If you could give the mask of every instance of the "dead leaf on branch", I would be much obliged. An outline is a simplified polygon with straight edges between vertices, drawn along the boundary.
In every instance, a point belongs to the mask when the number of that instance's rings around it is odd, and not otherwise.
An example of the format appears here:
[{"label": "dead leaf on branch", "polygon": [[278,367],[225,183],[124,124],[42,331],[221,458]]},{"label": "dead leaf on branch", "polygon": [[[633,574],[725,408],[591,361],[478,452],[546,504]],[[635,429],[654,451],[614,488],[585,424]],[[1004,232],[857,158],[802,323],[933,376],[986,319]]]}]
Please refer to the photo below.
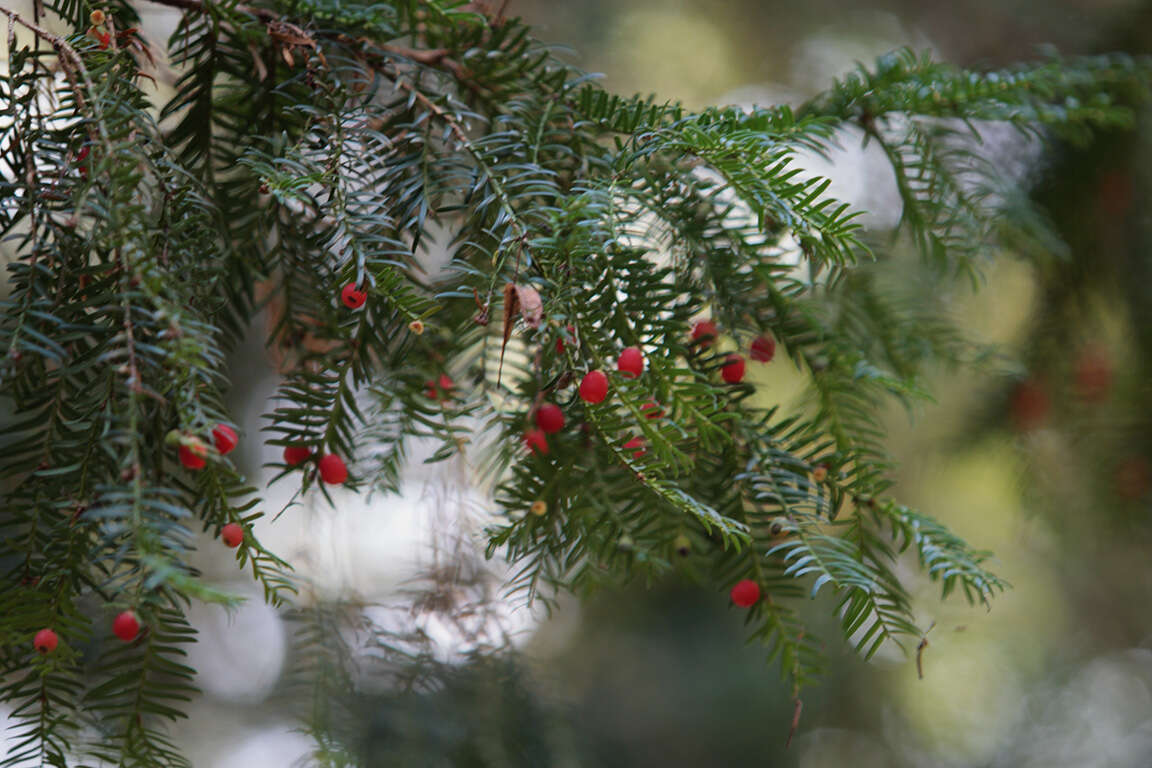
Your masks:
[{"label": "dead leaf on branch", "polygon": [[295,60],[292,54],[293,50],[299,48],[312,50],[320,61],[323,66],[327,67],[327,62],[314,37],[299,26],[280,20],[270,20],[265,23],[270,39],[280,48],[281,56],[290,67],[295,67]]},{"label": "dead leaf on branch", "polygon": [[521,316],[528,326],[535,329],[540,326],[543,316],[542,300],[537,290],[530,285],[519,285],[509,282],[504,286],[503,335],[497,381],[499,387],[505,350],[515,324],[517,313]]},{"label": "dead leaf on branch", "polygon": [[516,285],[515,289],[517,296],[521,315],[528,326],[534,329],[539,328],[543,315],[542,299],[536,289],[530,286]]}]

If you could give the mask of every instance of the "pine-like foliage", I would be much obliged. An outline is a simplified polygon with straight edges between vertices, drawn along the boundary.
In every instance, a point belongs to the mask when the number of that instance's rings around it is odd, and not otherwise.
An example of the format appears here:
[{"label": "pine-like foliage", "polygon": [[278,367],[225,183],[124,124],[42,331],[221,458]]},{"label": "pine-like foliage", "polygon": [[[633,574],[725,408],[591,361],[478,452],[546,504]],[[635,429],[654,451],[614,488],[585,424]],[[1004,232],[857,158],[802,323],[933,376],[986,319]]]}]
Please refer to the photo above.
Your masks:
[{"label": "pine-like foliage", "polygon": [[[291,568],[250,534],[260,495],[213,446],[212,428],[232,422],[222,402],[230,383],[222,361],[257,308],[269,307],[269,343],[285,371],[266,440],[313,452],[278,481],[323,490],[315,460],[331,453],[351,466],[350,486],[395,489],[410,437],[439,440],[438,460],[466,451],[495,493],[488,548],[514,564],[510,593],[531,600],[678,569],[723,590],[752,578],[765,594],[748,612],[749,635],[778,660],[794,695],[820,672],[820,644],[794,611],[798,600],[833,591],[844,635],[864,654],[921,634],[893,565],[911,549],[930,578],[981,603],[1005,587],[976,551],[927,516],[891,500],[880,411],[889,400],[915,400],[927,364],[964,362],[972,350],[934,299],[909,300],[888,289],[876,270],[902,239],[862,229],[854,209],[827,196],[828,180],[805,175],[800,157],[829,150],[848,125],[884,148],[904,202],[900,229],[945,280],[975,274],[1002,235],[1043,234],[996,169],[975,150],[981,122],[998,120],[1043,137],[1083,140],[1096,128],[1123,125],[1148,86],[1148,63],[1121,57],[1060,60],[977,74],[901,51],[848,76],[802,107],[718,108],[692,113],[674,104],[611,95],[534,40],[522,24],[452,0],[379,2],[159,0],[183,13],[164,56],[180,72],[173,99],[158,105],[141,69],[152,54],[129,4],[46,0],[71,31],[61,36],[6,9],[12,54],[0,81],[0,234],[11,261],[0,311],[0,697],[17,719],[15,746],[0,766],[83,764],[98,759],[125,766],[187,765],[164,731],[195,689],[180,646],[195,639],[184,615],[191,600],[229,601],[187,564],[194,533],[240,522],[248,531],[237,555],[276,606],[292,602]],[[809,379],[809,406],[790,411],[754,386],[756,361],[743,381],[728,383],[724,368],[756,339],[772,344]],[[352,760],[323,704],[308,725],[332,765]],[[543,403],[560,404],[566,425],[530,450],[523,441]],[[128,646],[109,636],[110,616],[128,608],[140,615],[144,630]],[[581,401],[575,387],[590,369],[606,371],[611,389],[602,404]],[[627,379],[615,363],[629,345],[644,351],[645,372]],[[31,638],[47,626],[61,638],[56,651],[38,655]],[[311,657],[328,687],[342,650]],[[364,307],[350,310],[339,297],[349,283],[368,293]],[[424,253],[448,251],[451,261],[439,272],[424,271]],[[176,460],[178,451],[205,453],[207,466],[195,472]],[[694,321],[713,319],[720,337],[692,336]],[[327,633],[320,612],[307,641],[323,645]]]}]

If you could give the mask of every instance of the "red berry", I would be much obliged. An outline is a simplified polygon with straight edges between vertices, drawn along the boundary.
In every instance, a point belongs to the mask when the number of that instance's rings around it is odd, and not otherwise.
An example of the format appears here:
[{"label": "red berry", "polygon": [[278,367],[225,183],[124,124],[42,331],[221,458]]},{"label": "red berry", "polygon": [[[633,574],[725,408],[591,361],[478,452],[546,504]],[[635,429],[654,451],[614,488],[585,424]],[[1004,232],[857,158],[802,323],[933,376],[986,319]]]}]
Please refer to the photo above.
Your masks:
[{"label": "red berry", "polygon": [[206,465],[207,447],[198,440],[180,446],[178,450],[178,456],[182,465],[193,470],[198,470],[203,469]]},{"label": "red berry", "polygon": [[633,457],[637,459],[644,455],[646,451],[644,438],[638,436],[634,436],[622,446],[626,450],[633,450]]},{"label": "red berry", "polygon": [[365,304],[367,297],[367,293],[358,289],[355,283],[349,283],[342,288],[341,295],[341,299],[344,305],[351,309],[357,309],[361,307]]},{"label": "red berry", "polygon": [[[555,348],[558,355],[562,353],[565,347],[565,342],[563,334],[562,334],[557,337]],[[574,338],[576,327],[570,324],[565,327],[568,335],[568,336]]]},{"label": "red berry", "polygon": [[600,403],[606,398],[608,389],[608,380],[606,375],[600,370],[593,370],[586,374],[583,378],[579,387],[579,394],[582,399],[590,403]]},{"label": "red berry", "polygon": [[226,425],[220,424],[213,429],[212,434],[217,451],[222,455],[229,453],[238,445],[238,436],[234,429]]},{"label": "red berry", "polygon": [[1046,390],[1041,383],[1032,379],[1020,382],[1017,386],[1012,398],[1011,407],[1011,416],[1015,428],[1020,431],[1029,431],[1040,427],[1046,421],[1050,408],[1050,401]]},{"label": "red berry", "polygon": [[58,636],[51,628],[45,628],[40,630],[35,634],[33,644],[35,649],[42,654],[47,654],[52,652],[58,647]]},{"label": "red berry", "polygon": [[549,434],[559,432],[563,427],[565,422],[563,412],[557,405],[550,403],[545,403],[538,408],[536,412],[535,419],[538,427],[545,433]]},{"label": "red berry", "polygon": [[733,603],[741,607],[750,607],[756,604],[760,600],[761,594],[761,589],[758,583],[750,579],[745,579],[740,581],[731,589],[730,596]]},{"label": "red berry", "polygon": [[528,431],[524,434],[522,439],[524,444],[531,452],[543,455],[547,455],[549,451],[546,435],[541,429],[533,429]]},{"label": "red berry", "polygon": [[311,456],[312,452],[308,447],[300,445],[289,445],[284,448],[283,457],[286,464],[293,467],[297,466],[305,461]]},{"label": "red berry", "polygon": [[319,470],[321,478],[325,483],[334,484],[342,484],[348,479],[348,472],[344,462],[338,455],[328,454],[321,457],[318,463]]},{"label": "red berry", "polygon": [[124,611],[116,616],[113,622],[112,627],[113,632],[118,638],[124,642],[130,642],[136,638],[140,629],[139,620],[133,611]]},{"label": "red berry", "polygon": [[737,354],[729,354],[721,370],[723,380],[730,384],[736,384],[742,381],[745,373],[746,364],[744,358]]},{"label": "red berry", "polygon": [[99,40],[99,45],[100,49],[107,49],[111,41],[111,37],[110,33],[106,32],[102,32],[98,34]]},{"label": "red berry", "polygon": [[241,544],[244,538],[244,530],[242,526],[236,523],[229,523],[223,527],[221,534],[221,538],[228,548],[236,548]]},{"label": "red berry", "polygon": [[636,378],[643,372],[645,360],[643,355],[639,348],[633,346],[625,348],[621,353],[618,359],[618,368],[626,378]]},{"label": "red berry", "polygon": [[660,418],[665,415],[665,411],[654,401],[649,401],[639,406],[642,413],[647,411],[651,411],[646,414],[646,418],[650,420]]},{"label": "red berry", "polygon": [[1106,399],[1111,389],[1113,374],[1112,366],[1107,356],[1100,349],[1087,349],[1079,355],[1075,367],[1075,379],[1077,395],[1084,400],[1091,402],[1099,402]]},{"label": "red berry", "polygon": [[691,333],[691,340],[694,342],[699,342],[702,348],[710,347],[718,335],[718,328],[714,321],[708,319],[699,321],[694,324]]},{"label": "red berry", "polygon": [[438,381],[428,380],[425,383],[425,394],[429,399],[438,400],[447,400],[451,398],[451,392],[455,387],[454,381],[446,374],[440,374]]},{"label": "red berry", "polygon": [[776,346],[776,342],[770,336],[760,336],[751,342],[749,354],[752,360],[766,363],[771,361],[774,357]]},{"label": "red berry", "polygon": [[87,179],[88,177],[88,166],[86,161],[90,153],[90,146],[83,146],[76,155],[75,161],[78,167],[78,171],[82,178]]}]

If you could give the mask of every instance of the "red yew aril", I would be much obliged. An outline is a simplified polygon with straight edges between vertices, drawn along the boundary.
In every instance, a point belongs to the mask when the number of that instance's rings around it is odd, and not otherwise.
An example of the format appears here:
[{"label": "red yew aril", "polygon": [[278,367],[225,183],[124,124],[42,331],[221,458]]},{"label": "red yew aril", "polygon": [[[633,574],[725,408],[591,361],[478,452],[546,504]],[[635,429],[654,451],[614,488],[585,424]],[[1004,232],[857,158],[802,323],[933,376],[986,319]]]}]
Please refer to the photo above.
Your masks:
[{"label": "red yew aril", "polygon": [[116,616],[113,622],[112,627],[113,632],[118,638],[124,642],[130,642],[136,638],[140,629],[139,621],[135,613],[131,611],[124,611]]},{"label": "red yew aril", "polygon": [[765,336],[758,336],[750,345],[749,355],[753,361],[766,363],[771,361],[774,357],[776,346],[776,342],[771,337]]},{"label": "red yew aril", "polygon": [[425,394],[429,399],[438,400],[449,400],[452,396],[452,390],[456,387],[452,378],[446,374],[441,374],[436,381],[428,379],[425,383]]},{"label": "red yew aril", "polygon": [[58,645],[58,635],[51,628],[45,628],[40,630],[35,634],[33,644],[34,648],[40,653],[45,655],[54,651]]},{"label": "red yew aril", "polygon": [[732,587],[730,594],[730,598],[735,605],[742,607],[750,607],[756,604],[760,600],[761,594],[761,589],[758,583],[750,579],[745,579],[740,581]]},{"label": "red yew aril", "polygon": [[623,445],[624,450],[631,450],[634,458],[638,459],[646,453],[645,440],[639,436],[634,436]]},{"label": "red yew aril", "polygon": [[244,530],[242,526],[236,523],[229,523],[223,527],[221,534],[221,538],[227,547],[232,548],[238,547],[242,542],[244,538]]},{"label": "red yew aril", "polygon": [[207,445],[197,439],[194,440],[179,446],[178,453],[178,458],[182,465],[190,469],[198,471],[206,466],[206,457],[208,453]]},{"label": "red yew aril", "polygon": [[[556,338],[555,348],[558,355],[563,353],[566,345],[563,333]],[[576,327],[570,324],[566,326],[567,333],[570,338],[574,338]]]},{"label": "red yew aril", "polygon": [[367,297],[367,293],[358,289],[355,283],[349,283],[342,288],[341,295],[341,300],[344,305],[351,309],[357,309],[361,307],[365,304]]},{"label": "red yew aril", "polygon": [[608,389],[608,378],[601,370],[594,370],[587,373],[583,378],[579,387],[579,395],[585,401],[591,403],[599,403],[603,402],[607,395]]},{"label": "red yew aril", "polygon": [[641,412],[645,414],[646,418],[650,420],[661,418],[665,415],[665,411],[654,401],[648,401],[641,405],[640,408]]},{"label": "red yew aril", "polygon": [[289,445],[284,448],[283,454],[284,462],[291,467],[297,466],[307,460],[312,454],[311,449],[305,446],[299,445]]},{"label": "red yew aril", "polygon": [[743,357],[737,354],[729,354],[721,370],[722,377],[724,381],[730,384],[736,384],[742,381],[745,374],[746,365]]},{"label": "red yew aril", "polygon": [[342,484],[348,479],[348,472],[343,459],[336,455],[328,454],[321,457],[318,463],[319,472],[323,482],[330,484]]},{"label": "red yew aril", "polygon": [[220,424],[215,427],[212,432],[213,439],[217,450],[222,456],[234,450],[238,443],[238,436],[234,429],[224,424]]},{"label": "red yew aril", "polygon": [[526,432],[523,436],[522,440],[526,448],[531,452],[542,455],[547,455],[549,451],[546,435],[541,429],[533,429]]},{"label": "red yew aril", "polygon": [[621,353],[618,359],[618,368],[622,374],[627,378],[636,378],[643,372],[645,362],[643,354],[639,348],[632,346],[624,349]]},{"label": "red yew aril", "polygon": [[558,432],[563,428],[565,421],[562,410],[557,405],[550,403],[545,403],[538,408],[536,412],[535,418],[537,426],[546,433],[550,434]]},{"label": "red yew aril", "polygon": [[712,319],[697,321],[693,327],[691,333],[691,340],[699,343],[702,348],[710,347],[718,336],[718,327]]}]

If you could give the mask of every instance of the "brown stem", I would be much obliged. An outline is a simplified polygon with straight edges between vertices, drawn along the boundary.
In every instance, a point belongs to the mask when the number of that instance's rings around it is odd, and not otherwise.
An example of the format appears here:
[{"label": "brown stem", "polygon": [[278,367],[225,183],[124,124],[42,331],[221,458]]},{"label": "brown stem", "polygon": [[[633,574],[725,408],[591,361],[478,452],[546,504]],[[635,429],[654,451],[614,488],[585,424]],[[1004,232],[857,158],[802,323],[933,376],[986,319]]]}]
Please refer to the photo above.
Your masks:
[{"label": "brown stem", "polygon": [[[1,5],[0,12],[8,17],[10,22],[24,27],[40,38],[50,43],[59,55],[59,59],[75,95],[79,111],[83,111],[86,101],[83,93],[75,76],[79,73],[88,89],[92,91],[92,84],[86,68],[80,56],[74,48],[63,38],[42,28],[36,23],[27,21],[14,11]],[[10,38],[15,39],[11,33]]]}]

